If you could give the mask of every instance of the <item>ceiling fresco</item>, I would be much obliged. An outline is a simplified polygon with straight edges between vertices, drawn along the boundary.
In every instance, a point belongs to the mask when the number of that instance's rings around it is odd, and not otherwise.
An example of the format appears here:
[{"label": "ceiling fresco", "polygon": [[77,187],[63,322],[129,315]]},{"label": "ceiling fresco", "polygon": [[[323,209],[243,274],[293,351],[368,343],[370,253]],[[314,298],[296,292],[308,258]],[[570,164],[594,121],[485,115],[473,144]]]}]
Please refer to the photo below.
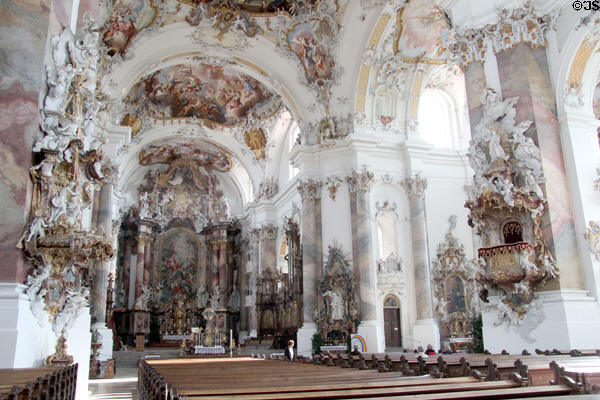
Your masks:
[{"label": "ceiling fresco", "polygon": [[[178,0],[182,3],[194,6],[203,4],[227,10],[235,11],[239,10],[248,12],[252,14],[258,14],[264,16],[274,15],[284,12],[284,13],[293,14],[296,12],[296,8],[298,1],[284,0]],[[316,0],[309,0],[304,2],[312,5],[316,3]]]},{"label": "ceiling fresco", "polygon": [[444,52],[442,43],[448,35],[450,31],[449,18],[438,6],[433,5],[429,0],[412,0],[409,4],[398,13],[398,31],[396,40],[394,44],[394,53],[400,53],[407,57],[443,58]]},{"label": "ceiling fresco", "polygon": [[161,119],[192,117],[202,119],[207,126],[216,125],[233,126],[242,123],[249,117],[256,119],[265,119],[274,115],[281,105],[280,98],[272,93],[260,82],[229,67],[202,64],[198,65],[177,65],[160,70],[143,78],[132,87],[124,101],[127,106],[139,112],[144,112],[153,117]]},{"label": "ceiling fresco", "polygon": [[228,172],[232,166],[231,154],[225,150],[204,140],[177,138],[178,139],[167,138],[149,144],[143,147],[139,154],[138,160],[141,165],[168,164],[180,159],[193,160],[197,165],[202,167],[208,171],[213,170],[221,172]]},{"label": "ceiling fresco", "polygon": [[119,0],[116,3],[108,20],[101,29],[103,42],[108,48],[108,55],[124,54],[133,37],[143,29],[148,27],[155,22],[157,14],[157,9],[153,0]]}]

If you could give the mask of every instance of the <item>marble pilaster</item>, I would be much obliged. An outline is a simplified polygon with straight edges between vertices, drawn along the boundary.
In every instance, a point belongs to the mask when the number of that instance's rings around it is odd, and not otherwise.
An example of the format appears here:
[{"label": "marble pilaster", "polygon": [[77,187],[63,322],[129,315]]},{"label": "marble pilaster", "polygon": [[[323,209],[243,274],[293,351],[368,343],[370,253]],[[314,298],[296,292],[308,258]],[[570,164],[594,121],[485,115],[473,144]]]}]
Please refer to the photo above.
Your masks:
[{"label": "marble pilaster", "polygon": [[142,236],[138,237],[136,268],[135,283],[135,302],[142,293],[142,288],[144,277],[144,266],[145,244],[146,241]]},{"label": "marble pilaster", "polygon": [[318,281],[322,267],[322,262],[323,258],[322,251],[321,200],[321,194],[322,182],[310,180],[308,181],[300,181],[298,189],[302,199],[302,212],[303,264],[303,315],[304,323],[314,323],[313,313],[316,308],[316,294]]},{"label": "marble pilaster", "polygon": [[278,229],[276,225],[269,224],[261,226],[260,231],[260,239],[261,237],[260,246],[261,248],[260,253],[261,257],[260,264],[260,270],[263,271],[269,268],[274,270],[277,265],[277,243],[276,245],[277,231]]},{"label": "marble pilaster", "polygon": [[122,275],[121,279],[123,289],[125,293],[125,302],[124,307],[131,308],[128,300],[130,297],[129,293],[133,289],[130,286],[130,278],[133,266],[131,264],[132,249],[132,245],[130,241],[126,240],[124,243],[124,251],[123,262]]},{"label": "marble pilaster", "polygon": [[[106,300],[108,276],[110,272],[111,262],[98,261],[96,267],[96,272],[92,295],[92,322],[104,325],[106,318]],[[97,200],[97,204],[98,210],[96,224],[98,232],[103,232],[110,237],[112,234],[112,197],[113,187],[112,183],[105,183],[98,193]]]},{"label": "marble pilaster", "polygon": [[417,320],[429,320],[433,318],[432,296],[431,289],[430,270],[428,250],[426,217],[425,206],[425,190],[427,186],[427,179],[417,173],[415,176],[406,179],[403,183],[409,197],[409,201],[411,220],[412,248],[414,261],[415,294],[416,298]]},{"label": "marble pilaster", "polygon": [[354,170],[352,174],[346,178],[350,194],[351,225],[352,227],[352,252],[355,278],[358,284],[360,292],[360,321],[372,321],[376,320],[376,297],[374,289],[374,283],[372,279],[372,253],[371,230],[369,222],[369,213],[368,194],[373,177],[373,173],[367,170],[359,171]]}]

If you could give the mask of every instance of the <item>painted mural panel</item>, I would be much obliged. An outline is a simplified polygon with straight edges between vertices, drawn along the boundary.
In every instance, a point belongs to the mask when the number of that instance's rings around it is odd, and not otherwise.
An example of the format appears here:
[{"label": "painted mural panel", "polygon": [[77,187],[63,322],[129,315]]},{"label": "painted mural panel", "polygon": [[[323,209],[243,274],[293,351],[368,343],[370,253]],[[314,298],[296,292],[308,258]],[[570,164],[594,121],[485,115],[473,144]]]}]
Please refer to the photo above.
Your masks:
[{"label": "painted mural panel", "polygon": [[411,57],[425,56],[431,58],[438,58],[442,55],[441,50],[444,37],[449,34],[447,18],[441,9],[427,0],[412,0],[407,7],[402,10],[400,16],[402,20],[397,41],[394,46],[396,52],[400,51],[403,55]]},{"label": "painted mural panel", "polygon": [[195,292],[197,266],[199,259],[199,252],[200,248],[198,239],[191,231],[181,228],[176,228],[171,230],[166,234],[161,242],[159,264],[162,287],[160,302],[167,303],[177,294],[181,292],[187,297],[192,296]]},{"label": "painted mural panel", "polygon": [[157,71],[143,78],[132,87],[124,102],[159,119],[192,117],[202,119],[206,122],[229,126],[237,125],[250,115],[259,118],[271,117],[279,109],[279,100],[260,82],[229,67],[201,64],[199,65],[177,65]]},{"label": "painted mural panel", "polygon": [[113,9],[110,17],[103,27],[103,42],[109,48],[108,55],[112,55],[125,53],[129,44],[135,35],[143,29],[151,25],[156,17],[156,8],[152,0],[119,0]]},{"label": "painted mural panel", "polygon": [[328,21],[324,19],[313,19],[306,22],[294,25],[287,33],[287,39],[288,45],[291,50],[300,60],[304,68],[308,82],[311,84],[315,83],[319,86],[323,86],[327,80],[332,78],[333,69],[335,64],[327,49],[327,42],[330,41],[333,35],[333,29]]}]

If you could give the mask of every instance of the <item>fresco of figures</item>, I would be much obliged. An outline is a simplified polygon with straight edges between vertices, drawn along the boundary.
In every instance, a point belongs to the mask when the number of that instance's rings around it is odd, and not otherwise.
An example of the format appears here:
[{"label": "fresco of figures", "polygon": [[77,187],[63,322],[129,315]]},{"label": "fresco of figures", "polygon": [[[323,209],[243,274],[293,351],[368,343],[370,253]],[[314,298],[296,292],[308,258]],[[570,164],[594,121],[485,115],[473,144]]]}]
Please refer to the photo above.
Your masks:
[{"label": "fresco of figures", "polygon": [[325,81],[330,80],[333,74],[334,62],[328,50],[327,43],[332,37],[334,33],[329,21],[325,20],[312,19],[306,22],[294,25],[287,33],[287,43],[290,49],[300,60],[304,68],[307,80],[309,84],[315,84],[319,86],[325,85]]},{"label": "fresco of figures", "polygon": [[399,38],[394,50],[410,57],[424,56],[430,58],[439,58],[442,54],[442,45],[443,39],[449,34],[449,26],[446,17],[439,7],[435,6],[429,0],[412,0],[402,12],[402,28],[399,32]]},{"label": "fresco of figures", "polygon": [[260,82],[229,67],[202,64],[200,65],[177,65],[157,71],[141,79],[130,91],[124,101],[140,111],[145,111],[150,115],[159,119],[192,117],[201,119],[209,126],[215,124],[231,126],[241,123],[249,116],[264,118],[272,116],[278,110],[279,100]]},{"label": "fresco of figures", "polygon": [[214,170],[222,172],[228,172],[232,166],[231,155],[227,152],[205,141],[200,140],[180,139],[169,139],[152,142],[146,146],[140,151],[139,158],[140,165],[167,164],[171,164],[174,160],[183,158],[195,161],[198,165],[204,167],[207,171]]},{"label": "fresco of figures", "polygon": [[[294,14],[296,9],[295,5],[296,1],[286,0],[234,0],[229,2],[233,9],[237,9],[246,11],[252,14],[277,14],[283,12],[290,14]],[[181,2],[193,5],[198,5],[203,4],[208,5],[221,6],[223,0],[180,0]],[[312,4],[316,3],[316,0],[309,0],[308,3]]]},{"label": "fresco of figures", "polygon": [[175,228],[165,235],[160,245],[160,274],[163,284],[161,292],[160,300],[163,304],[168,302],[179,293],[183,293],[187,299],[195,293],[196,279],[196,275],[200,246],[197,237],[189,230],[182,228]]},{"label": "fresco of figures", "polygon": [[156,17],[157,12],[153,0],[119,0],[114,7],[108,20],[103,27],[103,42],[108,48],[108,54],[111,56],[125,53],[129,44],[134,36],[143,29],[151,25]]}]

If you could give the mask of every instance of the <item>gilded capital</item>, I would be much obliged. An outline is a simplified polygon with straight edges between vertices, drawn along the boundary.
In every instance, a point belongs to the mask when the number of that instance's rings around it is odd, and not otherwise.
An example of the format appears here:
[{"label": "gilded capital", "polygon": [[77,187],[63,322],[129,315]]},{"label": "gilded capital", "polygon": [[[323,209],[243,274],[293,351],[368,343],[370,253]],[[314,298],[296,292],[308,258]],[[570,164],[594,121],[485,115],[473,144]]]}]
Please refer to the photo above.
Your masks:
[{"label": "gilded capital", "polygon": [[350,193],[359,192],[369,192],[370,188],[374,175],[373,173],[369,171],[366,168],[361,171],[357,170],[353,170],[352,174],[346,177],[346,181],[348,185]]},{"label": "gilded capital", "polygon": [[321,197],[321,190],[323,183],[319,181],[311,179],[304,181],[299,181],[298,186],[298,190],[300,194],[303,201],[305,200],[320,199]]},{"label": "gilded capital", "polygon": [[402,182],[402,186],[403,186],[407,192],[409,198],[424,198],[425,192],[426,187],[427,189],[427,179],[423,176],[421,172],[419,172],[412,177],[407,178]]}]

